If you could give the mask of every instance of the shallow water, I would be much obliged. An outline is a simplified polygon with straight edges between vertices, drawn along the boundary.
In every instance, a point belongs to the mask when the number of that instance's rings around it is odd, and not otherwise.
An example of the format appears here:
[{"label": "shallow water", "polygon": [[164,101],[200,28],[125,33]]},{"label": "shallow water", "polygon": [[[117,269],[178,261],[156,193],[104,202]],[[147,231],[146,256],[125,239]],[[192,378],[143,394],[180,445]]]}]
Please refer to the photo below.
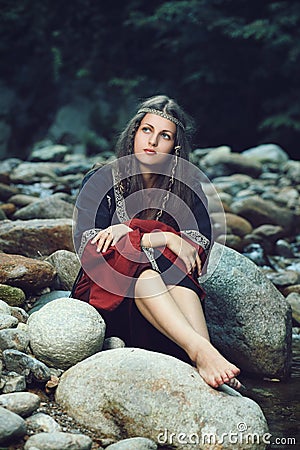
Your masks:
[{"label": "shallow water", "polygon": [[271,443],[267,447],[268,450],[274,449],[292,449],[296,450],[300,449],[300,432],[299,428],[300,408],[299,402],[300,398],[300,335],[293,336],[293,358],[291,379],[284,381],[272,381],[243,378],[243,381],[247,388],[247,396],[257,402],[263,411],[267,420],[269,428],[269,432],[272,436],[265,439]]}]

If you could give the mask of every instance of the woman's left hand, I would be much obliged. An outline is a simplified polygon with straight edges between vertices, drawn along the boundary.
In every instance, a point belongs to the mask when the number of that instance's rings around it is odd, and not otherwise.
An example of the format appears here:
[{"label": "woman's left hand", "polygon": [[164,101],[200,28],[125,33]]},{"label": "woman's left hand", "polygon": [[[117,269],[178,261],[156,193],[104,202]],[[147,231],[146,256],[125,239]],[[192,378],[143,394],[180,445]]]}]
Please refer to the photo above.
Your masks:
[{"label": "woman's left hand", "polygon": [[134,230],[124,224],[117,224],[109,226],[108,228],[102,230],[91,240],[91,244],[97,243],[97,252],[106,252],[111,245],[115,245],[121,238],[129,232]]},{"label": "woman's left hand", "polygon": [[167,247],[180,258],[181,258],[185,265],[188,273],[191,273],[196,270],[198,275],[200,277],[202,268],[201,260],[195,248],[189,243],[179,236],[173,233],[166,232],[165,234],[167,237]]}]

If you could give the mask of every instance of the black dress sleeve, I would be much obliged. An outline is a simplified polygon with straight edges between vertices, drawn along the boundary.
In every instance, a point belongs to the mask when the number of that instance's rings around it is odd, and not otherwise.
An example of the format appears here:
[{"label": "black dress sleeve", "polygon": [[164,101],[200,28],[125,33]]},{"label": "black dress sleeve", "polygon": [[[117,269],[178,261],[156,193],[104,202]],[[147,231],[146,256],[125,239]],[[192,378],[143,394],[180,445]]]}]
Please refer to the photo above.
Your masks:
[{"label": "black dress sleeve", "polygon": [[111,223],[111,219],[114,209],[114,203],[115,205],[111,176],[109,168],[100,167],[100,169],[96,169],[88,173],[83,180],[80,192],[79,192],[75,206],[75,212],[74,216],[75,221],[74,228],[74,243],[76,251],[80,253],[79,250],[83,242],[83,238],[86,240],[89,234],[93,233],[96,230],[107,228]]}]

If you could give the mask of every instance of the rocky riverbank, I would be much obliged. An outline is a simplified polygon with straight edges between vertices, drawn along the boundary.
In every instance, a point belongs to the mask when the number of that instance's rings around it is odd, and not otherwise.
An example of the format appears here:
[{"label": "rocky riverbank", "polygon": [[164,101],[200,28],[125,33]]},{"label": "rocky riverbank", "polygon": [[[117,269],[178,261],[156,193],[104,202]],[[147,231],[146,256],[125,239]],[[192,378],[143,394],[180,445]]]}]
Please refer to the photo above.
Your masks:
[{"label": "rocky riverbank", "polygon": [[[263,434],[267,428],[259,407],[249,399],[211,390],[198,376],[196,385],[194,369],[170,357],[125,348],[119,339],[105,340],[105,323],[94,309],[85,303],[67,298],[79,267],[72,240],[72,223],[74,202],[84,174],[97,162],[107,162],[115,157],[109,152],[89,158],[73,153],[72,148],[56,145],[35,150],[27,162],[14,158],[0,162],[0,347],[2,353],[0,372],[0,424],[0,445],[16,449],[113,448],[125,449],[186,448],[185,443],[159,441],[158,436],[167,429],[174,430],[175,435],[186,430],[198,436],[205,432],[226,433],[246,415],[255,432]],[[227,225],[226,248],[216,245],[213,256],[219,261],[216,271],[212,264],[202,282],[207,293],[206,308],[209,327],[214,343],[247,373],[262,377],[283,379],[289,376],[291,353],[291,331],[293,323],[296,333],[300,320],[300,162],[290,160],[285,151],[271,144],[235,154],[227,147],[194,150],[192,160],[213,182],[223,205]],[[227,408],[234,423],[221,426],[215,412]],[[249,444],[248,449],[264,448],[263,444]],[[178,414],[175,427],[167,418]],[[204,420],[207,424],[206,429],[195,425]],[[162,396],[166,403],[159,413]],[[86,335],[96,337],[93,341],[86,341]],[[199,402],[192,396],[196,389],[198,393]],[[140,440],[121,442],[134,437]]]}]

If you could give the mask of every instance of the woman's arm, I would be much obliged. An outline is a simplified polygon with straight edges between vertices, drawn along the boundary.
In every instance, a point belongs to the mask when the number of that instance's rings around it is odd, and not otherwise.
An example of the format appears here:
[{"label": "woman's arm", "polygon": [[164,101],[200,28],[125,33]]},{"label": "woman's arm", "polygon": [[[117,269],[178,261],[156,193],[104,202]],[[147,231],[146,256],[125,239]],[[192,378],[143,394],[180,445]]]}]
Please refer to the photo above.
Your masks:
[{"label": "woman's arm", "polygon": [[186,266],[188,272],[190,273],[196,269],[199,277],[201,274],[201,270],[202,266],[201,261],[196,249],[190,244],[185,240],[178,235],[174,233],[170,232],[155,232],[151,233],[144,233],[144,234],[141,240],[141,246],[154,248],[161,247],[167,247],[183,261]]}]

